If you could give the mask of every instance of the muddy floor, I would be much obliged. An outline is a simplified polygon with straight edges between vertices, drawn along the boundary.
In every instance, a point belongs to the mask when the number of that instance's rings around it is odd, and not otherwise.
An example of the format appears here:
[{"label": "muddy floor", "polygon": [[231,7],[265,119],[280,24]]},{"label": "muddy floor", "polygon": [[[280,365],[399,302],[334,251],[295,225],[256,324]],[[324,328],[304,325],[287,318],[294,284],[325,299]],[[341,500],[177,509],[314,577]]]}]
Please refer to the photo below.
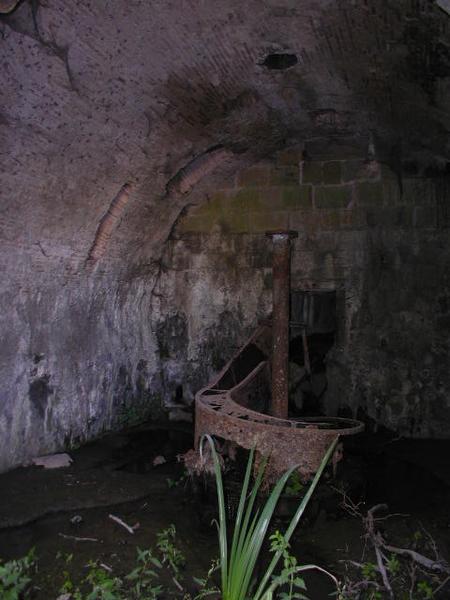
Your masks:
[{"label": "muddy floor", "polygon": [[[39,564],[33,597],[39,600],[56,600],[68,575],[75,583],[84,577],[89,561],[95,561],[120,577],[130,572],[135,564],[136,548],[155,547],[157,534],[174,523],[176,530],[176,543],[187,559],[182,575],[184,589],[195,593],[194,577],[203,577],[217,554],[217,533],[211,521],[214,516],[214,498],[209,498],[207,493],[195,494],[176,456],[192,446],[192,433],[185,427],[144,426],[105,438],[71,453],[74,462],[70,467],[55,470],[27,467],[0,476],[0,559],[7,560],[24,556],[34,546]],[[390,513],[399,513],[390,518],[386,531],[392,542],[406,544],[419,535],[432,537],[442,556],[448,560],[450,553],[450,442],[393,440],[385,436],[355,436],[348,448],[337,481],[322,487],[295,536],[292,547],[300,563],[317,563],[344,579],[348,560],[364,561],[365,540],[361,519],[350,515],[341,506],[342,496],[331,489],[343,481],[354,503],[362,502],[361,512],[377,503],[388,503]],[[310,600],[325,600],[334,591],[326,576],[312,573],[306,578]],[[292,503],[291,498],[285,508],[281,507],[273,526],[283,529]],[[434,598],[450,599],[450,585],[445,585]],[[110,516],[120,519],[134,529],[132,534]]]}]

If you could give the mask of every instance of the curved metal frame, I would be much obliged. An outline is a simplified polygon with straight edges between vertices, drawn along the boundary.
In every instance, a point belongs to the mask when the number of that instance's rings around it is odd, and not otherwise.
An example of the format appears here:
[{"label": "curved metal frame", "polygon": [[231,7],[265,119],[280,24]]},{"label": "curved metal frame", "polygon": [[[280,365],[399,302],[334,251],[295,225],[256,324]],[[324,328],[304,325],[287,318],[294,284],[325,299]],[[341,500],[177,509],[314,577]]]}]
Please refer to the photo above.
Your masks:
[{"label": "curved metal frame", "polygon": [[268,359],[260,362],[240,381],[228,389],[220,389],[218,385],[245,349],[251,344],[260,345],[266,350],[269,346],[267,339],[270,334],[270,327],[263,324],[215,378],[204,388],[196,394],[195,417],[195,443],[197,449],[201,435],[208,433],[248,449],[255,447],[258,454],[269,458],[269,470],[275,477],[291,466],[299,465],[298,470],[303,479],[309,479],[316,471],[328,447],[337,436],[355,435],[365,428],[362,422],[350,419],[326,418],[300,419],[282,419],[249,409],[246,405],[250,397],[258,396],[258,390],[270,380],[270,363]]}]

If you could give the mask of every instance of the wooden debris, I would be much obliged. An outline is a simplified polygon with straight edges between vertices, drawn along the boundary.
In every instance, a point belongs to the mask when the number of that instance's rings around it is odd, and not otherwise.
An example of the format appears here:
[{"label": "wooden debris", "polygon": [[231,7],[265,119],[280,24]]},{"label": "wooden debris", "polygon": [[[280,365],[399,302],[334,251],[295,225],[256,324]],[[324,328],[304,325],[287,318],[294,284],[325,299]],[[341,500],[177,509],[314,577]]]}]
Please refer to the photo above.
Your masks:
[{"label": "wooden debris", "polygon": [[73,540],[79,542],[96,542],[100,541],[96,538],[86,537],[81,537],[63,534],[64,533],[59,533],[58,535],[63,538]]},{"label": "wooden debris", "polygon": [[127,530],[130,534],[134,534],[136,529],[139,528],[140,525],[141,524],[137,523],[132,526],[130,526],[121,519],[113,514],[109,514],[109,518],[117,523]]}]

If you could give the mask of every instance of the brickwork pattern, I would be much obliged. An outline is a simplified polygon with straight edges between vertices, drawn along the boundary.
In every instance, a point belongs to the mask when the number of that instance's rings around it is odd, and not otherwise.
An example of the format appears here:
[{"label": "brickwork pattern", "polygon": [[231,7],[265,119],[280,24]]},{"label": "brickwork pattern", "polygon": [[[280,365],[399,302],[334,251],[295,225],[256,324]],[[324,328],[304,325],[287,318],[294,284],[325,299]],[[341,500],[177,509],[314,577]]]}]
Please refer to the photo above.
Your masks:
[{"label": "brickwork pattern", "polygon": [[306,232],[350,230],[359,230],[368,228],[432,229],[438,227],[438,194],[436,182],[430,178],[409,178],[401,180],[388,168],[374,160],[357,159],[320,161],[316,160],[302,160],[298,152],[288,151],[279,154],[273,162],[261,163],[239,172],[235,179],[235,185],[217,192],[203,205],[193,208],[181,222],[178,228],[178,233],[210,233],[217,227],[226,233],[243,234],[260,234],[269,229],[288,228]]}]

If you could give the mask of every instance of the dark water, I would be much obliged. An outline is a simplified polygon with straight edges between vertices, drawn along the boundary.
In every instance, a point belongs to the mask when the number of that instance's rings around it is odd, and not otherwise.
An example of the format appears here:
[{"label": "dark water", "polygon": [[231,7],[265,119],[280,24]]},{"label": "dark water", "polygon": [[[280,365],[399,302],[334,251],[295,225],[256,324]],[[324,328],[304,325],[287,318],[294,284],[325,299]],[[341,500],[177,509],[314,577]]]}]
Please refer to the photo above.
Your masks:
[{"label": "dark water", "polygon": [[[49,514],[20,527],[0,529],[0,557],[4,560],[23,556],[34,546],[40,563],[36,580],[36,600],[50,600],[58,596],[58,591],[64,579],[63,570],[67,568],[76,582],[86,574],[86,566],[90,560],[105,563],[117,577],[129,573],[135,564],[136,548],[154,547],[157,533],[174,523],[177,533],[177,544],[186,557],[184,576],[187,588],[192,587],[192,576],[203,576],[218,553],[217,534],[211,523],[215,511],[212,499],[193,493],[188,481],[183,478],[183,470],[175,456],[191,446],[191,435],[185,431],[141,431],[130,433],[119,443],[109,442],[106,450],[94,445],[81,450],[80,459],[90,464],[100,481],[113,471],[133,474],[145,484],[145,496],[136,500],[110,506],[59,512],[57,503],[52,508],[55,514]],[[408,513],[409,517],[398,517],[393,523],[393,532],[406,539],[421,524],[436,538],[444,556],[450,556],[449,480],[450,446],[448,442],[410,442],[388,443],[362,439],[359,446],[355,440],[341,469],[346,470],[357,500],[365,500],[367,507],[377,502],[388,502],[392,511]],[[300,564],[316,563],[341,576],[344,571],[342,559],[360,560],[363,550],[361,521],[348,517],[339,506],[339,501],[332,493],[319,498],[293,538],[292,549]],[[311,573],[305,577],[310,600],[325,600],[334,589],[324,574]],[[112,513],[131,525],[138,524],[133,535],[108,518]],[[27,477],[23,481],[23,496],[30,507],[36,500],[35,494],[27,494]],[[56,557],[58,553],[74,555],[69,567]],[[164,453],[167,463],[153,467],[154,457]],[[285,517],[279,517],[273,526],[283,530],[287,522]],[[76,541],[69,536],[93,538],[98,541]],[[0,476],[0,488],[5,495],[10,491],[3,486]],[[450,597],[446,591],[442,598]],[[73,494],[80,492],[74,487]]]}]

